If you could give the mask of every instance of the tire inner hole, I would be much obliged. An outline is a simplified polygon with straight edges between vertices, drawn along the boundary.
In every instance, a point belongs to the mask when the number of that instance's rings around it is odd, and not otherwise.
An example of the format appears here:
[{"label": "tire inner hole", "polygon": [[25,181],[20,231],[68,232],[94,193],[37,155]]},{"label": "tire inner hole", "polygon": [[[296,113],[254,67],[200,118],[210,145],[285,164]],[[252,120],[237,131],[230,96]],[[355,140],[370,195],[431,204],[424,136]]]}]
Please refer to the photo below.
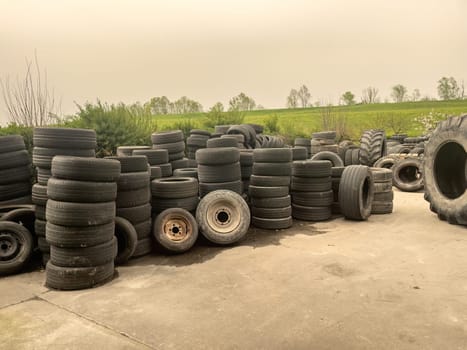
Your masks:
[{"label": "tire inner hole", "polygon": [[415,182],[419,180],[421,176],[418,167],[414,166],[407,166],[399,170],[399,177],[403,182],[408,183]]},{"label": "tire inner hole", "polygon": [[173,232],[171,233],[177,234],[181,231],[180,230],[177,226],[174,225],[171,230]]}]

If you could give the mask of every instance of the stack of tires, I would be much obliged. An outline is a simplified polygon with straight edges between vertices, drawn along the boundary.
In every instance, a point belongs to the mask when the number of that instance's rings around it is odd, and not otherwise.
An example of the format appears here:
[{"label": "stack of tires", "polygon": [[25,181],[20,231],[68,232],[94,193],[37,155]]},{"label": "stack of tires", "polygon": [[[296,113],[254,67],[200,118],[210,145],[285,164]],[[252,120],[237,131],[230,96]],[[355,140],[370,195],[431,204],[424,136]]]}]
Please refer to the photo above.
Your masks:
[{"label": "stack of tires", "polygon": [[318,132],[312,133],[312,137],[310,145],[311,145],[311,151],[310,156],[312,156],[319,152],[326,151],[332,152],[334,153],[338,153],[338,146],[335,141],[336,137],[336,131],[322,131]]},{"label": "stack of tires", "polygon": [[[243,135],[243,146],[242,148],[252,149],[256,147],[256,132],[255,128],[251,125],[247,124],[242,124],[240,125],[233,125],[228,129],[227,134]],[[239,137],[238,141],[242,140]]]},{"label": "stack of tires", "polygon": [[151,138],[153,145],[153,149],[164,149],[168,151],[168,159],[172,167],[172,171],[176,169],[188,167],[188,160],[185,156],[185,145],[183,132],[180,130],[174,130],[176,131],[157,132],[152,134]]},{"label": "stack of tires", "polygon": [[294,143],[294,147],[301,147],[305,148],[307,152],[306,159],[310,158],[311,154],[311,140],[308,138],[295,138]]},{"label": "stack of tires", "polygon": [[120,157],[127,156],[131,156],[135,150],[147,150],[152,148],[149,146],[120,146],[118,147],[117,148],[117,156]]},{"label": "stack of tires", "polygon": [[15,204],[31,204],[31,164],[28,152],[26,150],[23,138],[19,135],[13,135],[9,136],[0,136],[0,205]]},{"label": "stack of tires", "polygon": [[157,179],[151,182],[152,208],[153,216],[157,216],[164,210],[172,208],[180,208],[190,212],[195,212],[197,206],[199,201],[198,192],[198,179],[191,177],[173,177],[169,178]]},{"label": "stack of tires", "polygon": [[222,147],[218,148],[211,148],[201,149],[196,152],[196,160],[198,164],[199,193],[201,198],[210,192],[221,189],[230,190],[241,195],[243,191],[243,186],[241,178],[240,153],[239,148],[227,147]]},{"label": "stack of tires", "polygon": [[172,171],[172,167],[168,161],[168,154],[167,150],[161,149],[146,149],[144,150],[134,150],[132,153],[133,156],[145,156],[149,165],[149,169],[150,175],[151,180],[162,177],[171,176]]},{"label": "stack of tires", "polygon": [[151,236],[152,219],[151,210],[150,174],[148,170],[148,159],[142,155],[137,155],[130,157],[110,157],[119,161],[121,166],[121,174],[117,182],[117,195],[116,200],[117,216],[126,220],[133,226],[136,233],[136,240],[134,248],[126,241],[132,241],[121,236],[127,232],[120,232],[116,235],[119,242],[119,255],[118,263],[122,264],[131,257],[137,257],[145,255],[151,252],[153,246]]},{"label": "stack of tires", "polygon": [[32,200],[36,207],[36,217],[35,228],[38,239],[38,246],[43,258],[44,263],[48,260],[49,256],[50,248],[45,238],[46,217],[47,189],[48,180],[51,176],[51,167],[53,157],[58,155],[82,157],[95,157],[95,149],[97,145],[95,130],[83,129],[59,128],[35,128],[33,135],[33,164],[37,170],[37,182],[32,189]]},{"label": "stack of tires", "polygon": [[116,182],[120,174],[120,164],[117,160],[58,156],[53,159],[52,166],[52,177],[49,181],[47,191],[48,197],[46,215],[47,220],[46,233],[46,238],[50,245],[50,259],[46,266],[46,285],[51,288],[63,290],[71,290],[87,288],[104,283],[112,278],[114,274],[114,261],[117,251],[117,241],[114,235],[116,209],[115,200],[117,193],[117,186]]},{"label": "stack of tires", "polygon": [[332,167],[331,170],[331,180],[333,195],[333,202],[331,206],[331,210],[333,214],[340,214],[341,212],[339,202],[339,187],[342,174],[345,168],[346,167]]},{"label": "stack of tires", "polygon": [[384,130],[368,130],[363,133],[360,142],[359,158],[360,164],[372,167],[376,161],[381,158],[387,155],[387,151],[386,136]]},{"label": "stack of tires", "polygon": [[205,130],[195,129],[190,130],[190,136],[186,139],[187,145],[187,151],[188,149],[187,157],[189,160],[189,167],[196,167],[195,154],[198,149],[207,148],[207,141],[211,138],[211,133]]},{"label": "stack of tires", "polygon": [[393,174],[390,169],[380,168],[370,168],[373,176],[374,186],[374,196],[371,209],[371,214],[389,214],[393,212],[393,202],[394,194],[392,188],[392,184]]},{"label": "stack of tires", "polygon": [[252,150],[244,150],[240,152],[241,180],[242,178],[243,188],[243,192],[247,194],[250,182],[250,178],[252,174],[253,162],[253,154]]},{"label": "stack of tires", "polygon": [[333,195],[331,177],[331,162],[324,160],[320,161],[297,161],[293,162],[292,169],[291,194],[292,198],[292,216],[297,219],[307,221],[321,221],[329,219],[332,215],[331,206],[333,202]]},{"label": "stack of tires", "polygon": [[297,147],[293,147],[292,150],[293,161],[305,160],[308,159],[309,152],[305,147],[299,146],[295,146]]},{"label": "stack of tires", "polygon": [[284,229],[292,226],[292,217],[291,198],[289,194],[290,177],[292,170],[292,152],[291,148],[272,148],[270,149],[255,149],[253,153],[253,173],[250,179],[249,194],[252,207],[251,209],[252,215],[251,221],[253,226],[265,229]]}]

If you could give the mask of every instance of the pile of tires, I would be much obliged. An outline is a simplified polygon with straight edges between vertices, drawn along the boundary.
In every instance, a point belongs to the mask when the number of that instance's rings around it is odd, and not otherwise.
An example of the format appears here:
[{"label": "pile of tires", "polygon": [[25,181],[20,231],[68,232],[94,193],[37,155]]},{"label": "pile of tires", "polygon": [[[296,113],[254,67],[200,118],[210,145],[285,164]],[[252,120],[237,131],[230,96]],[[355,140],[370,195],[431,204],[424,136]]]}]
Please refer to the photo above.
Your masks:
[{"label": "pile of tires", "polygon": [[439,123],[426,144],[425,149],[424,169],[425,195],[425,199],[430,202],[430,209],[437,214],[440,220],[445,220],[452,224],[467,225],[467,122],[467,115],[452,117]]},{"label": "pile of tires", "polygon": [[213,148],[230,147],[239,148],[239,144],[235,135],[231,135],[228,137],[223,137],[213,138],[207,141],[207,148]]},{"label": "pile of tires", "polygon": [[374,164],[373,167],[379,168],[392,169],[396,162],[400,159],[397,155],[391,154],[377,160]]},{"label": "pile of tires", "polygon": [[9,136],[0,136],[0,205],[21,204],[31,204],[31,162],[23,138],[19,135],[13,135]]},{"label": "pile of tires", "polygon": [[292,200],[292,216],[297,219],[305,221],[321,221],[329,219],[332,215],[331,206],[333,202],[333,194],[331,182],[331,162],[324,160],[315,161],[311,160],[309,161],[297,161],[293,162],[292,169],[291,194]]},{"label": "pile of tires", "polygon": [[252,149],[256,147],[256,132],[254,127],[248,124],[243,124],[239,125],[233,125],[227,130],[226,135],[240,135],[244,137],[237,137],[237,142],[242,144],[241,148]]},{"label": "pile of tires", "polygon": [[292,157],[293,161],[304,160],[308,159],[308,154],[309,154],[308,150],[304,147],[300,146],[296,146],[292,148],[291,147],[292,153]]},{"label": "pile of tires", "polygon": [[407,192],[414,192],[423,189],[424,185],[422,162],[419,158],[413,157],[409,157],[404,159],[398,159],[395,163],[392,168],[393,178],[393,185],[402,191]]},{"label": "pile of tires", "polygon": [[381,158],[387,155],[386,133],[382,130],[368,130],[363,133],[360,141],[360,145],[359,158],[360,164],[368,166],[373,166],[376,161]]},{"label": "pile of tires", "polygon": [[312,138],[310,143],[311,147],[311,151],[310,156],[312,156],[319,152],[326,151],[332,152],[334,153],[338,153],[338,146],[336,143],[336,131],[323,131],[319,132],[312,133]]},{"label": "pile of tires", "polygon": [[147,150],[152,148],[149,146],[119,146],[118,148],[117,146],[117,151],[116,153],[118,157],[129,156],[131,156],[135,150]]},{"label": "pile of tires", "polygon": [[251,221],[253,226],[264,229],[284,229],[292,226],[292,214],[291,199],[289,192],[290,179],[292,171],[292,152],[291,148],[272,148],[270,149],[255,149],[253,153],[253,173],[250,178],[249,195],[252,208],[251,209],[252,216]]},{"label": "pile of tires", "polygon": [[196,152],[196,160],[198,164],[199,194],[201,198],[213,191],[223,189],[235,192],[241,195],[243,191],[243,184],[241,178],[240,153],[239,148],[227,147],[222,147],[218,148],[211,148],[201,149]]},{"label": "pile of tires", "polygon": [[36,211],[35,232],[38,238],[38,247],[42,254],[44,264],[48,261],[49,257],[50,247],[45,238],[46,217],[47,189],[47,184],[51,174],[52,158],[57,155],[95,158],[95,149],[97,145],[95,130],[83,129],[59,128],[35,128],[33,134],[33,164],[36,168],[37,172],[37,183],[32,186],[32,201],[36,206]]},{"label": "pile of tires", "polygon": [[199,201],[198,192],[198,180],[192,177],[172,177],[168,178],[164,178],[151,181],[151,190],[152,200],[151,200],[153,216],[157,216],[164,210],[172,208],[180,208],[190,212],[195,212]]},{"label": "pile of tires", "polygon": [[189,160],[189,167],[196,167],[195,154],[198,149],[207,148],[207,141],[211,138],[211,134],[209,131],[197,129],[192,129],[189,136],[186,141],[187,145],[187,157]]},{"label": "pile of tires", "polygon": [[251,150],[241,150],[240,155],[241,178],[243,185],[243,193],[247,194],[248,192],[249,187],[250,183],[250,178],[252,174],[253,162],[253,151]]},{"label": "pile of tires", "polygon": [[339,188],[339,204],[341,212],[346,219],[355,220],[366,220],[371,215],[372,205],[374,194],[373,176],[369,167],[361,165],[352,165],[345,167],[342,173]]},{"label": "pile of tires", "polygon": [[[151,207],[150,174],[148,167],[148,158],[143,155],[135,155],[130,157],[108,157],[119,161],[121,166],[121,173],[117,183],[116,212],[118,218],[115,233],[118,243],[118,252],[116,262],[118,264],[124,264],[130,257],[138,257],[151,253],[153,245],[151,232],[152,224]],[[153,150],[145,150],[146,153]],[[129,222],[122,221],[121,218],[122,218]]]},{"label": "pile of tires", "polygon": [[335,153],[330,151],[320,151],[312,156],[311,159],[315,161],[320,160],[326,160],[331,162],[333,168],[334,167],[343,167],[344,163],[338,154]]},{"label": "pile of tires", "polygon": [[176,169],[189,167],[188,160],[185,156],[185,144],[183,132],[180,130],[176,130],[172,131],[158,132],[152,134],[151,138],[153,145],[153,149],[166,149],[168,152],[168,159],[172,167],[172,171]]},{"label": "pile of tires", "polygon": [[371,214],[389,214],[393,212],[393,202],[394,194],[392,188],[393,173],[390,169],[380,168],[370,168],[373,178],[374,192],[374,196],[371,209]]},{"label": "pile of tires", "polygon": [[114,276],[114,259],[117,253],[117,241],[114,235],[116,208],[115,201],[117,193],[117,183],[120,173],[120,164],[117,160],[58,156],[52,160],[52,177],[48,182],[47,193],[48,197],[46,213],[47,224],[46,229],[46,238],[50,246],[50,259],[46,266],[46,285],[51,288],[62,290],[71,290],[89,288],[109,281]]},{"label": "pile of tires", "polygon": [[333,214],[341,214],[341,211],[339,203],[339,189],[341,177],[345,167],[332,167],[331,170],[331,182],[333,194],[333,201],[331,206],[331,210]]},{"label": "pile of tires", "polygon": [[210,136],[215,137],[219,137],[224,134],[226,134],[229,129],[232,126],[230,125],[216,125],[214,128],[214,133]]},{"label": "pile of tires", "polygon": [[261,134],[256,136],[256,144],[255,148],[283,148],[285,145],[284,139],[280,137],[276,136],[264,135]]},{"label": "pile of tires", "polygon": [[163,177],[167,177],[172,175],[172,166],[169,162],[169,156],[167,150],[163,149],[145,149],[143,150],[135,150],[132,152],[132,156],[142,156],[146,157],[149,168],[150,178],[151,180]]},{"label": "pile of tires", "polygon": [[295,138],[294,143],[294,147],[301,147],[305,148],[307,152],[306,156],[306,160],[307,159],[311,157],[311,140],[308,138]]}]

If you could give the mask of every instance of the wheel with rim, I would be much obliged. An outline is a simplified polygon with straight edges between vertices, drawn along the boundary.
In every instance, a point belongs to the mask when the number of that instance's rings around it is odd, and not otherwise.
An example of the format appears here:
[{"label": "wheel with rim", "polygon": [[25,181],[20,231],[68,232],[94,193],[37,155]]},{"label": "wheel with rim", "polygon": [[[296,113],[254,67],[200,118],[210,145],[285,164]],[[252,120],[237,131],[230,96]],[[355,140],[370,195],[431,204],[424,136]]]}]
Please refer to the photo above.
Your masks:
[{"label": "wheel with rim", "polygon": [[171,252],[182,253],[188,251],[193,246],[197,239],[198,235],[198,225],[194,217],[186,210],[179,208],[172,208],[162,211],[157,217],[154,222],[153,229],[153,235],[158,243],[167,250]]},{"label": "wheel with rim", "polygon": [[30,259],[34,243],[32,235],[25,227],[17,223],[6,221],[2,221],[0,224],[0,275],[6,275],[15,273],[21,270]]},{"label": "wheel with rim", "polygon": [[244,237],[248,230],[250,223],[250,211],[248,206],[244,199],[238,194],[234,192],[226,190],[219,190],[208,193],[199,203],[196,213],[196,217],[201,233],[210,241],[214,243],[223,245],[235,243]]}]

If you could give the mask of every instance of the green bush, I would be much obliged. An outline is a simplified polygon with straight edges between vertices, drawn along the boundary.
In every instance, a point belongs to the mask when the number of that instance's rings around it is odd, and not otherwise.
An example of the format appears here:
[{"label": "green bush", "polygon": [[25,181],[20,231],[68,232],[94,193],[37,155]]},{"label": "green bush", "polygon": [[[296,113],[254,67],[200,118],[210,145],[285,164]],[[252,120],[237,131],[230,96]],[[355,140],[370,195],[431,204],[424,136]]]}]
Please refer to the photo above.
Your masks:
[{"label": "green bush", "polygon": [[273,114],[265,119],[265,123],[264,124],[266,133],[275,134],[279,133],[280,128],[279,127],[279,117],[277,114]]},{"label": "green bush", "polygon": [[203,126],[211,129],[218,125],[238,125],[243,123],[245,118],[245,112],[241,111],[234,110],[226,112],[216,111],[218,110],[213,110],[207,114],[203,122]]},{"label": "green bush", "polygon": [[192,129],[196,129],[199,127],[198,123],[194,122],[191,118],[187,118],[179,121],[177,121],[172,124],[170,124],[164,125],[163,130],[182,130],[184,135],[185,139],[189,136],[190,132]]},{"label": "green bush", "polygon": [[124,145],[151,145],[150,137],[151,133],[157,130],[157,124],[155,120],[148,110],[137,104],[128,106],[122,103],[115,105],[109,105],[98,101],[95,105],[88,103],[83,106],[78,105],[79,111],[71,120],[65,122],[64,126],[69,127],[95,129],[97,136],[97,145],[96,156],[102,157],[116,154],[116,147]]}]

